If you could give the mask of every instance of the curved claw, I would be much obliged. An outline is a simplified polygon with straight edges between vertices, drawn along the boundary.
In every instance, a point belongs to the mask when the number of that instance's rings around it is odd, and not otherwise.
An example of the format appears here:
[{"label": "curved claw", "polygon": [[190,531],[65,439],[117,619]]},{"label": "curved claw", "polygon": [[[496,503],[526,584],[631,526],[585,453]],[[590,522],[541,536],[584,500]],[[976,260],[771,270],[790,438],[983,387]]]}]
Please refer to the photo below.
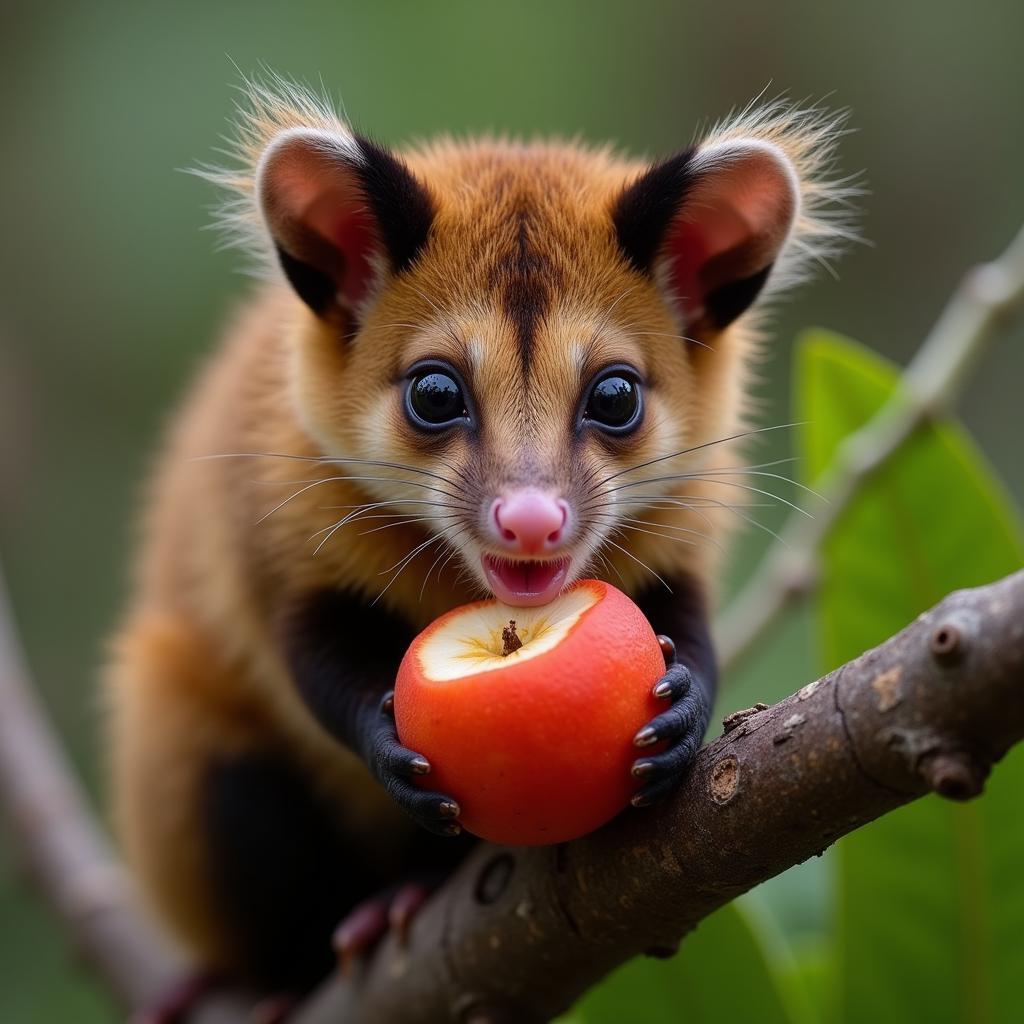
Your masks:
[{"label": "curved claw", "polygon": [[410,781],[414,777],[429,774],[431,767],[426,758],[400,744],[393,719],[389,712],[391,694],[386,694],[382,700],[377,714],[364,735],[365,758],[373,773],[396,802],[421,826],[438,835],[453,836],[461,833],[461,827],[455,820],[462,813],[458,803],[448,795],[419,788]]},{"label": "curved claw", "polygon": [[693,676],[689,668],[677,662],[672,662],[667,668],[666,672],[653,687],[652,692],[656,698],[675,701],[683,697],[693,684]]},{"label": "curved claw", "polygon": [[673,661],[653,689],[654,696],[672,700],[671,706],[641,729],[634,738],[634,745],[643,749],[662,742],[668,745],[664,749],[636,760],[631,767],[631,775],[645,784],[630,800],[635,807],[646,806],[666,796],[681,780],[691,765],[702,741],[711,712],[709,699],[689,668]]}]

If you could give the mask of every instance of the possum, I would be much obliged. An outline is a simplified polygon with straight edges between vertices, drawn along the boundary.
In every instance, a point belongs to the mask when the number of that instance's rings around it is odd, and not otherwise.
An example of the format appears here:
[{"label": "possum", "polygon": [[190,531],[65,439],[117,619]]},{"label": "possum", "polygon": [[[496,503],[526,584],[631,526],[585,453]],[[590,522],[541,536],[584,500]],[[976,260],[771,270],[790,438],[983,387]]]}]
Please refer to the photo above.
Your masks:
[{"label": "possum", "polygon": [[[513,606],[544,604],[583,576],[605,578],[631,596],[663,639],[667,670],[654,689],[665,710],[636,735],[637,808],[661,799],[686,774],[708,726],[717,679],[708,619],[723,539],[742,504],[748,382],[767,302],[837,253],[849,236],[848,185],[831,170],[843,118],[779,101],[749,107],[714,127],[697,143],[651,163],[575,142],[443,138],[399,153],[350,129],[325,103],[293,84],[250,84],[230,167],[204,171],[227,195],[219,220],[264,269],[169,431],[147,498],[132,590],[107,669],[113,810],[120,841],[140,889],[201,968],[272,993],[302,993],[333,969],[332,934],[344,954],[366,950],[389,923],[399,927],[475,842],[461,831],[457,799],[430,787],[430,763],[397,739],[390,695],[401,656],[418,631],[454,606],[490,594]],[[568,715],[561,742],[573,744],[574,724]]]}]

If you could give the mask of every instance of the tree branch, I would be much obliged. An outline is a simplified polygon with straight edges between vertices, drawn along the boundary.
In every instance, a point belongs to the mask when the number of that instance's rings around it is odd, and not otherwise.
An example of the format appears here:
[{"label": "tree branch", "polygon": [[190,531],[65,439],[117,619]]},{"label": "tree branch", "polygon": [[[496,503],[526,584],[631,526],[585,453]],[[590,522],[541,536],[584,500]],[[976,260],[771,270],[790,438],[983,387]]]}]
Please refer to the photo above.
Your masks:
[{"label": "tree branch", "polygon": [[480,848],[415,921],[407,949],[389,938],[359,976],[330,982],[298,1017],[297,1024],[471,1022],[542,1022],[556,1015],[617,965],[646,949],[670,951],[701,919],[745,891],[828,847],[841,836],[932,789],[957,800],[978,795],[991,765],[1024,736],[1024,576],[1024,570],[990,586],[954,593],[887,642],[766,710],[730,717],[728,732],[703,750],[689,779],[668,803],[650,811],[625,813],[611,825],[574,843],[544,848]]},{"label": "tree branch", "polygon": [[716,645],[723,671],[734,668],[775,620],[790,604],[814,590],[817,574],[817,552],[861,488],[923,423],[946,412],[965,384],[971,369],[998,332],[1024,303],[1024,227],[1001,256],[968,272],[925,341],[902,375],[896,392],[870,421],[843,441],[823,479],[815,485],[826,501],[813,519],[794,515],[737,598],[716,623]]},{"label": "tree branch", "polygon": [[171,983],[184,966],[151,925],[139,915],[129,883],[89,811],[85,797],[78,785],[31,686],[15,634],[5,587],[0,576],[0,797],[7,811],[22,861],[85,960],[122,1005],[138,1006]]},{"label": "tree branch", "polygon": [[[892,640],[771,708],[743,718],[701,753],[690,779],[668,806],[623,816],[609,827],[575,843],[550,848],[502,850],[484,845],[416,920],[409,949],[388,940],[359,977],[329,982],[298,1016],[299,1024],[371,1021],[541,1021],[560,1011],[613,967],[646,948],[669,949],[702,918],[750,887],[823,849],[841,835],[932,788],[954,798],[975,795],[990,765],[1024,735],[1024,573],[995,585],[953,595]],[[88,808],[29,684],[0,577],[0,791],[26,864],[75,944],[116,998],[130,1009],[151,1006],[184,965],[137,908],[133,894]],[[816,551],[863,483],[923,421],[946,408],[1001,319],[1024,302],[1024,230],[1001,258],[969,274],[884,409],[844,444],[822,487],[831,504],[817,519],[782,532],[788,546],[774,549],[720,625],[722,664],[731,668],[788,603],[813,585]],[[192,1019],[198,1024],[239,1024],[248,1017],[231,995],[206,1003]]]},{"label": "tree branch", "polygon": [[[3,574],[0,570],[0,802],[10,822],[16,854],[76,951],[119,1005],[133,1012],[151,1009],[192,970],[180,952],[173,948],[141,909],[134,888],[95,819],[35,691],[18,641]],[[190,1024],[249,1024],[248,1002],[243,993],[228,992],[212,994],[190,1020]]]}]

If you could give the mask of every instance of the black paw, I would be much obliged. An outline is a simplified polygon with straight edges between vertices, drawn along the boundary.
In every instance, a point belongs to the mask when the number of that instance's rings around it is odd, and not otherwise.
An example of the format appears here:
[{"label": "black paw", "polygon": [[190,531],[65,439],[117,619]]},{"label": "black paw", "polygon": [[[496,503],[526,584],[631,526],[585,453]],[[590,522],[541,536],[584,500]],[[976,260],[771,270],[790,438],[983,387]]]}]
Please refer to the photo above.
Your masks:
[{"label": "black paw", "polygon": [[411,781],[413,777],[426,775],[431,771],[429,763],[425,758],[403,746],[398,741],[393,714],[393,693],[388,692],[362,725],[360,746],[365,762],[393,799],[421,826],[438,835],[454,836],[461,832],[461,827],[455,819],[462,813],[458,803],[448,795],[422,789]]},{"label": "black paw", "polygon": [[680,782],[691,765],[702,742],[712,711],[711,702],[705,688],[687,667],[676,661],[674,644],[666,637],[659,637],[666,658],[667,672],[653,687],[654,696],[670,702],[670,707],[638,732],[634,738],[634,745],[642,748],[666,741],[667,747],[659,753],[640,758],[633,763],[631,773],[645,784],[632,798],[632,804],[637,807],[646,806],[664,797]]}]

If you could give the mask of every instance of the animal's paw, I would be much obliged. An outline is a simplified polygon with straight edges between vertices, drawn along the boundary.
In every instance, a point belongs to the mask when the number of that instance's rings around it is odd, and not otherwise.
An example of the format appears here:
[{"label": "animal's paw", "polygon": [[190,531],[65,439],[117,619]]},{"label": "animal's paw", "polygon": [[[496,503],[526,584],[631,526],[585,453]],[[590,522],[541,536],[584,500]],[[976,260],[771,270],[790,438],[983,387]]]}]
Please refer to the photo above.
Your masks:
[{"label": "animal's paw", "polygon": [[412,781],[413,777],[428,775],[431,769],[429,762],[421,755],[401,745],[398,740],[393,713],[393,692],[388,692],[381,701],[377,709],[364,722],[360,746],[366,763],[394,800],[421,826],[438,835],[454,836],[461,832],[461,827],[456,820],[461,812],[458,803],[449,796],[420,788]]},{"label": "animal's paw", "polygon": [[434,886],[424,881],[413,881],[385,891],[355,906],[336,928],[332,941],[342,972],[346,972],[361,957],[365,955],[389,932],[394,933],[399,943],[404,945],[412,920],[432,893]]},{"label": "animal's paw", "polygon": [[184,976],[173,983],[168,989],[163,992],[153,1005],[132,1015],[128,1024],[184,1024],[198,1006],[212,993],[224,984],[225,979],[214,972],[199,971],[193,974]]},{"label": "animal's paw", "polygon": [[666,672],[653,687],[654,697],[670,702],[670,707],[637,732],[633,745],[642,748],[662,743],[667,745],[660,752],[636,759],[631,768],[632,775],[645,784],[632,798],[632,804],[637,807],[646,806],[664,797],[680,782],[691,765],[702,742],[712,711],[706,690],[695,678],[691,670],[676,660],[674,644],[668,637],[658,636],[666,659]]}]

